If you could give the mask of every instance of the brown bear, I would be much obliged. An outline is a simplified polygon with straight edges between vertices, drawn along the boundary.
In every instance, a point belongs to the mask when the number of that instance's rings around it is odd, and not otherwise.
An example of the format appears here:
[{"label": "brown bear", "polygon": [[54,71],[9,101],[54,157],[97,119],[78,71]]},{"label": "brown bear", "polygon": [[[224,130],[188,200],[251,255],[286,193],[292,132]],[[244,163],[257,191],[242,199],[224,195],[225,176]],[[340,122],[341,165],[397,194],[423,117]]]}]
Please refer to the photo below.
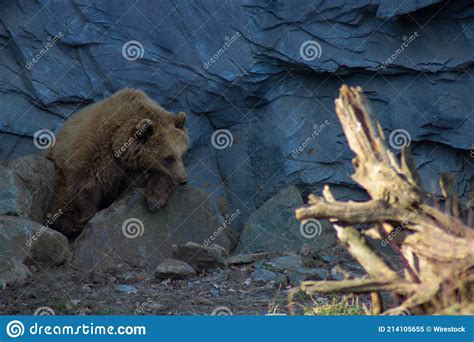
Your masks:
[{"label": "brown bear", "polygon": [[105,100],[89,105],[72,116],[63,126],[57,136],[55,144],[46,151],[46,157],[54,161],[56,167],[54,183],[54,193],[49,213],[63,212],[51,226],[69,237],[75,237],[80,233],[85,223],[99,210],[111,204],[127,187],[136,183],[137,179],[146,178],[145,190],[147,206],[151,211],[163,207],[175,185],[184,185],[188,180],[183,162],[183,157],[187,151],[189,143],[189,136],[185,127],[186,113],[180,112],[176,115],[166,110],[140,90],[124,88]]}]

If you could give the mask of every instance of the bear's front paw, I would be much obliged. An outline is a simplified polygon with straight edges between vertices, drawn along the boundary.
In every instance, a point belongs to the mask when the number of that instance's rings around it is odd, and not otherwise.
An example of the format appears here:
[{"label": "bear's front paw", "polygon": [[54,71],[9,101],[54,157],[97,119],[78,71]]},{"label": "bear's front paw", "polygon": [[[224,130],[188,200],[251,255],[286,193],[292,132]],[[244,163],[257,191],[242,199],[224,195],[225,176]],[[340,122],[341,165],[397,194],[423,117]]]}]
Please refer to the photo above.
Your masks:
[{"label": "bear's front paw", "polygon": [[169,176],[160,173],[154,172],[149,175],[145,189],[145,195],[148,209],[153,212],[164,207],[167,202],[174,185]]}]

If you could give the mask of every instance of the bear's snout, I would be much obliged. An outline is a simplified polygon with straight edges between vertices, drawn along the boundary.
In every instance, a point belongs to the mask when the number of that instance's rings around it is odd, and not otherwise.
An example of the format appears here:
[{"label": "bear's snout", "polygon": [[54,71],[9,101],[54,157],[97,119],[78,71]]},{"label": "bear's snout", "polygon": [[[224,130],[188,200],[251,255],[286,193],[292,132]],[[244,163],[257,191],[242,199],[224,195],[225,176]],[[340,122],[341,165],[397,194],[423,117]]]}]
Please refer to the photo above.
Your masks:
[{"label": "bear's snout", "polygon": [[180,186],[186,185],[188,183],[188,179],[185,179],[181,181],[177,184]]}]

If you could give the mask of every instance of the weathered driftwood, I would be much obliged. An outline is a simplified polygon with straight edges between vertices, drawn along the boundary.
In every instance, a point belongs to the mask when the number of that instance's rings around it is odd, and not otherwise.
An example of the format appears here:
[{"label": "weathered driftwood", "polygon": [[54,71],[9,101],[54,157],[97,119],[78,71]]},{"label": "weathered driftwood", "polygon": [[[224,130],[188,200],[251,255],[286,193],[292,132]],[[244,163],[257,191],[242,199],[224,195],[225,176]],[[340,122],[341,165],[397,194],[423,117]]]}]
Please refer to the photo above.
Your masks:
[{"label": "weathered driftwood", "polygon": [[[323,198],[313,195],[309,196],[308,206],[296,210],[296,217],[301,220],[310,219],[327,219],[333,222],[338,238],[367,272],[367,278],[341,281],[307,281],[302,283],[300,290],[309,293],[371,293],[374,313],[379,313],[383,310],[379,293],[384,291],[392,293],[398,305],[384,314],[436,314],[473,313],[474,255],[474,230],[462,222],[460,214],[465,208],[453,190],[452,182],[444,177],[441,186],[448,209],[443,212],[427,204],[427,194],[422,190],[410,156],[407,150],[403,150],[400,163],[388,147],[381,126],[372,120],[373,115],[368,101],[360,88],[350,88],[343,86],[336,102],[336,111],[351,149],[357,155],[353,160],[355,171],[352,178],[367,191],[371,199],[366,202],[340,202],[335,200],[327,186],[323,189]],[[385,241],[398,256],[403,267],[403,272],[394,270],[366,241],[366,236]],[[357,229],[358,224],[370,225],[371,228]]]}]

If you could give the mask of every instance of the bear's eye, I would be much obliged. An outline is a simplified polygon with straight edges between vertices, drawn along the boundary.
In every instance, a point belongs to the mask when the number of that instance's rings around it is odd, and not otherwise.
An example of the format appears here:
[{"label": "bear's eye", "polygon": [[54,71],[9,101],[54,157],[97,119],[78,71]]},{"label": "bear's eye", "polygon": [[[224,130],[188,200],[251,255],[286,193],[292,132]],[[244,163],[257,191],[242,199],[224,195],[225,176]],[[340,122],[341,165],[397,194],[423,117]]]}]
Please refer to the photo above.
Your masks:
[{"label": "bear's eye", "polygon": [[170,157],[166,157],[164,160],[165,167],[166,166],[170,166],[174,164],[175,160],[175,158],[171,156]]}]

